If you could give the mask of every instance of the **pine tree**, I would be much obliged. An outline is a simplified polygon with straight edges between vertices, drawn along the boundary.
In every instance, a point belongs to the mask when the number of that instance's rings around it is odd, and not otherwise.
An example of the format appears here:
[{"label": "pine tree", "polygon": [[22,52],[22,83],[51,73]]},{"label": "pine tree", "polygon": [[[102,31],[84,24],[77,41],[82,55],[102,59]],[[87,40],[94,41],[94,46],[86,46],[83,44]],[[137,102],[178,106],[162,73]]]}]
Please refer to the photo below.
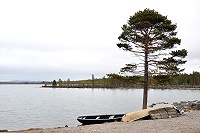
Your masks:
[{"label": "pine tree", "polygon": [[[148,84],[148,78],[149,74],[164,75],[173,75],[182,72],[184,69],[179,68],[180,65],[187,62],[181,59],[185,58],[187,55],[187,50],[184,49],[180,50],[171,50],[177,45],[181,45],[181,39],[176,37],[177,32],[175,31],[177,27],[177,24],[172,24],[171,20],[167,20],[167,16],[163,16],[154,10],[146,9],[145,10],[136,12],[133,16],[130,17],[127,24],[123,25],[121,34],[118,38],[120,42],[116,45],[123,50],[131,52],[138,57],[139,57],[141,62],[133,64],[126,64],[126,68],[121,70],[136,73],[140,73],[144,74],[144,79],[143,83],[144,83],[143,105],[143,109],[147,108]],[[144,69],[139,69],[142,67]]]}]

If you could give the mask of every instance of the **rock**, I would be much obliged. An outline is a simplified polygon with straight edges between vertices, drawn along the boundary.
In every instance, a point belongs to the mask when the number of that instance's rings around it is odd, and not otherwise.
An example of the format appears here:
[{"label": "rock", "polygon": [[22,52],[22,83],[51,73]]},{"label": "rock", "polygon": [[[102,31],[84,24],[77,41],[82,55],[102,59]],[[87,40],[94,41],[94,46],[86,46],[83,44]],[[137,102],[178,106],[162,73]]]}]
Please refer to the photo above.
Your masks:
[{"label": "rock", "polygon": [[200,101],[196,101],[196,104],[200,104]]},{"label": "rock", "polygon": [[194,107],[195,110],[200,110],[200,103],[197,103]]},{"label": "rock", "polygon": [[176,109],[187,111],[185,112],[189,112],[191,110],[200,110],[200,101],[196,100],[194,101],[181,101],[180,103],[176,102],[172,104],[178,108]]},{"label": "rock", "polygon": [[8,130],[0,130],[0,132],[8,132]]},{"label": "rock", "polygon": [[38,130],[44,130],[41,128],[30,128],[28,129],[27,130],[27,131],[31,131]]}]

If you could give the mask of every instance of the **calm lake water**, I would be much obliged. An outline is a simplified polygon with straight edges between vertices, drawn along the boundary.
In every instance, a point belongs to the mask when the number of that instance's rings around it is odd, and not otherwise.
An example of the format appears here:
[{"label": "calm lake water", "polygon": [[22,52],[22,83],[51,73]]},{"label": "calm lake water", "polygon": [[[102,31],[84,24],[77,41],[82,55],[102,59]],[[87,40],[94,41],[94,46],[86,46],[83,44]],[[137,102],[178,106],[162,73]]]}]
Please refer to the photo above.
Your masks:
[{"label": "calm lake water", "polygon": [[[75,119],[80,115],[110,114],[117,113],[126,113],[141,109],[142,107],[142,101],[143,89],[79,89],[74,88],[70,89],[64,88],[55,89],[51,88],[41,88],[41,85],[0,85],[0,130],[6,129],[9,130],[18,130],[32,128],[41,128],[58,127],[62,127],[66,125],[71,126],[76,126],[81,124]],[[196,100],[200,100],[200,90],[156,90],[150,89],[149,92],[148,104],[159,102],[166,102],[170,103],[182,101]]]}]

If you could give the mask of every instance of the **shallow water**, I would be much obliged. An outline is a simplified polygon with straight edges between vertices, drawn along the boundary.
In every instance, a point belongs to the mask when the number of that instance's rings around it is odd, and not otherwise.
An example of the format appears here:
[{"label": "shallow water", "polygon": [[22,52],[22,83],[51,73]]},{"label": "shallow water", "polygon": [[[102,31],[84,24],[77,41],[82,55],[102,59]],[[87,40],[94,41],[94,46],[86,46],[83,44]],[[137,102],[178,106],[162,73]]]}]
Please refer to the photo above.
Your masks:
[{"label": "shallow water", "polygon": [[[55,89],[51,88],[41,88],[41,85],[0,85],[0,130],[4,129],[11,130],[18,130],[32,128],[41,128],[58,127],[62,127],[66,125],[71,126],[76,126],[80,124],[76,119],[79,115],[86,115],[105,114],[124,113],[131,112],[142,108],[142,101],[143,89],[82,89],[74,88],[70,89],[64,88]],[[150,89],[149,94],[148,103],[150,104],[158,102],[166,102],[170,103],[182,101],[195,100],[200,100],[200,90],[156,90]]]}]

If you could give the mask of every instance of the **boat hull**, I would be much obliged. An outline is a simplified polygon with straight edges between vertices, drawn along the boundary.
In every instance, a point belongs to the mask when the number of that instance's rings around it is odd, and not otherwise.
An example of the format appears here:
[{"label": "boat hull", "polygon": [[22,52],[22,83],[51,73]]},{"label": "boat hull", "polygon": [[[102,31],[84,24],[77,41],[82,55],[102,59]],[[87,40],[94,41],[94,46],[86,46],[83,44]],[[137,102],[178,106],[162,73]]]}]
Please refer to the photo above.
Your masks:
[{"label": "boat hull", "polygon": [[79,116],[77,119],[78,121],[84,125],[95,124],[101,124],[107,122],[117,122],[121,121],[121,120],[124,115],[125,114],[112,114],[110,115],[101,115],[85,116]]},{"label": "boat hull", "polygon": [[165,104],[158,106],[154,107],[141,110],[136,111],[129,113],[125,114],[122,118],[122,122],[127,122],[139,120],[148,117],[146,118],[153,119],[160,119],[167,118],[178,117],[179,115],[179,113],[177,111],[175,106],[170,104]]}]

